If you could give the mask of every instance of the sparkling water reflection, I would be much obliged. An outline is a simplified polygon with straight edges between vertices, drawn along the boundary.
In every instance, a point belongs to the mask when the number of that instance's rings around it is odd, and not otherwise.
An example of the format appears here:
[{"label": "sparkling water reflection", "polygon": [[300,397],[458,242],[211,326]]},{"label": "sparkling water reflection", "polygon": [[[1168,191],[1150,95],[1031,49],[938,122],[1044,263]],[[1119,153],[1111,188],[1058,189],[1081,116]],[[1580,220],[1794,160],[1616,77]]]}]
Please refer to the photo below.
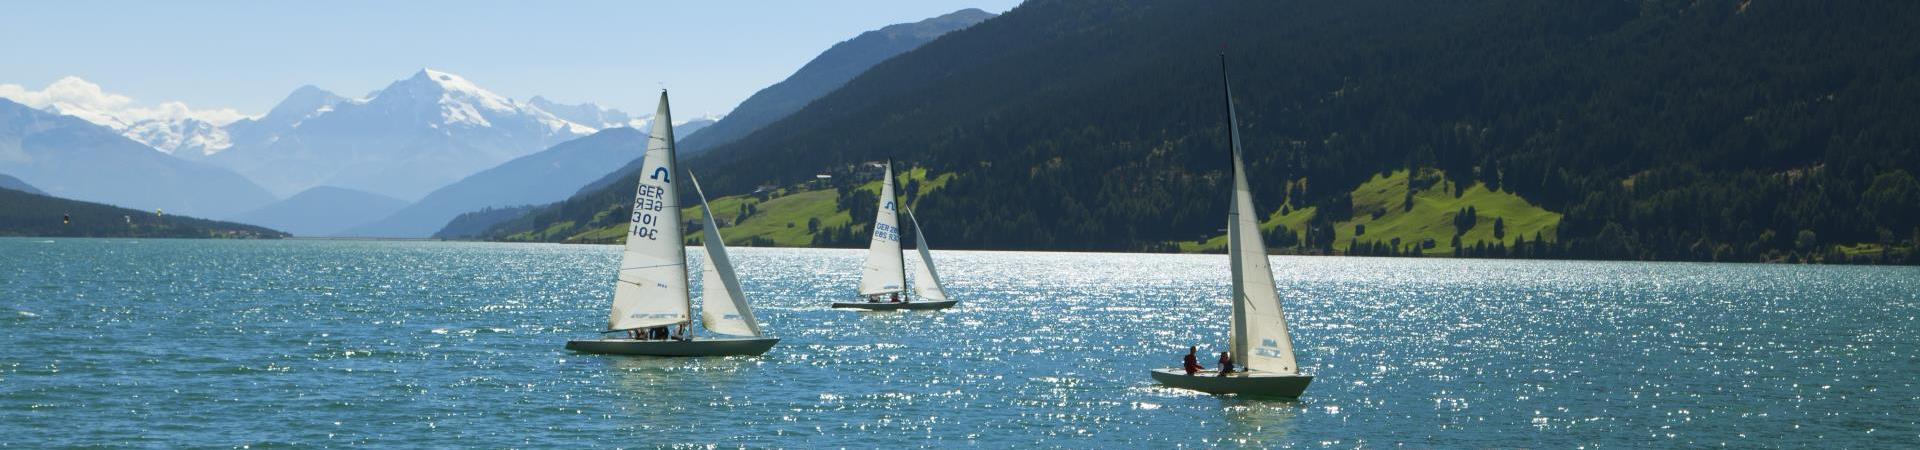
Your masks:
[{"label": "sparkling water reflection", "polygon": [[1918,444],[1920,270],[1897,268],[1275,257],[1275,265],[1303,364],[1319,377],[1304,398],[1289,402],[1209,396],[1154,386],[1145,371],[1174,364],[1189,343],[1218,352],[1225,332],[1226,260],[1220,256],[935,251],[959,308],[942,312],[858,313],[825,308],[851,292],[861,253],[841,250],[736,249],[742,281],[766,327],[784,342],[762,358],[658,359],[579,355],[562,350],[565,339],[591,336],[602,327],[617,249],[605,246],[382,242],[0,239],[0,445],[333,445],[525,447],[595,447],[670,444],[883,447],[1137,446],[1674,446],[1910,446]]}]

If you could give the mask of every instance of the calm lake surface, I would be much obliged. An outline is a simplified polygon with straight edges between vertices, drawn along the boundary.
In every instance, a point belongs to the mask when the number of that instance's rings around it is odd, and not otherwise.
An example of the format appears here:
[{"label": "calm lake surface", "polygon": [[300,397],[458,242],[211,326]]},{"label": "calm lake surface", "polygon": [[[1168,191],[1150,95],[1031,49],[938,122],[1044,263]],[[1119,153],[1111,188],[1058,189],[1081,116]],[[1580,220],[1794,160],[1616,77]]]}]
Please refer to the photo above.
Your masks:
[{"label": "calm lake surface", "polygon": [[961,307],[943,312],[859,313],[825,308],[851,296],[864,250],[734,249],[745,290],[779,346],[761,358],[659,359],[572,354],[561,346],[605,327],[617,247],[427,242],[0,239],[0,447],[119,446],[643,447],[679,444],[765,447],[1384,447],[1613,447],[1732,446],[1913,447],[1920,442],[1920,270],[1912,268],[1277,257],[1274,263],[1302,362],[1318,379],[1298,402],[1218,397],[1156,387],[1146,371],[1176,365],[1187,344],[1218,352],[1227,331],[1227,261],[1224,256],[935,251],[936,261]]}]

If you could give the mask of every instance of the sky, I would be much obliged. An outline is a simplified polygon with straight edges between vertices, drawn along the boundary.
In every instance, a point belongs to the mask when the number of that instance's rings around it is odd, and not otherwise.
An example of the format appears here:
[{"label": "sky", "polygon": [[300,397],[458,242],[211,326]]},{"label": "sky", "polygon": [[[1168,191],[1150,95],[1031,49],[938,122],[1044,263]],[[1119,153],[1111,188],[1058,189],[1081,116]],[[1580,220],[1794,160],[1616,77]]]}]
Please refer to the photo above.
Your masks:
[{"label": "sky", "polygon": [[[912,22],[966,8],[1001,13],[1017,5],[1018,0],[607,1],[551,2],[497,1],[387,1],[291,2],[223,1],[170,2],[46,1],[8,3],[0,28],[0,87],[28,96],[70,76],[84,79],[133,109],[183,105],[196,110],[230,109],[245,115],[263,114],[298,86],[311,84],[347,97],[360,97],[427,67],[458,74],[491,91],[523,102],[536,94],[561,103],[594,102],[638,115],[651,113],[660,87],[671,90],[676,118],[724,113],[758,90],[782,79],[835,43],[890,24]],[[69,83],[61,88],[86,88]]]}]

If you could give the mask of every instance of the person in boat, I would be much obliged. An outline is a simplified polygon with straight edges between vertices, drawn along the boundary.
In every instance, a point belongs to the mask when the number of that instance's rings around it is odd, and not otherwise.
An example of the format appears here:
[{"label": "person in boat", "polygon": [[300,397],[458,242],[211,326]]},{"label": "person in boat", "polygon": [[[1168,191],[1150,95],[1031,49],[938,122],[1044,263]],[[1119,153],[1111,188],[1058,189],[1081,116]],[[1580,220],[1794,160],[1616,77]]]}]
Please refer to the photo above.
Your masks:
[{"label": "person in boat", "polygon": [[689,328],[690,323],[682,323],[678,325],[675,339],[682,341],[689,341]]},{"label": "person in boat", "polygon": [[635,340],[641,340],[641,335],[639,329],[630,329],[626,330],[628,335],[630,339]]},{"label": "person in boat", "polygon": [[900,303],[902,302],[900,294],[897,292],[890,294],[890,303]]},{"label": "person in boat", "polygon": [[1188,376],[1192,376],[1201,371],[1206,369],[1198,363],[1196,346],[1190,346],[1189,353],[1184,357],[1183,368]]},{"label": "person in boat", "polygon": [[1235,362],[1229,352],[1222,352],[1219,361],[1220,367],[1219,376],[1227,376],[1234,371]]}]

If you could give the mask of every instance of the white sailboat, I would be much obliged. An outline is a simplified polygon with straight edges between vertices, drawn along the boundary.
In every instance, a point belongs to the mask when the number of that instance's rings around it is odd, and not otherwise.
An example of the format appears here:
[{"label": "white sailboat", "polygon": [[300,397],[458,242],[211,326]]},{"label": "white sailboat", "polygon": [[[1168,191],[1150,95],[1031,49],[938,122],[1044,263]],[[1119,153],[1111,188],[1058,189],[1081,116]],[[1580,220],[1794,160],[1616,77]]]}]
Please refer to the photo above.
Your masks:
[{"label": "white sailboat", "polygon": [[958,301],[949,298],[941,285],[920,226],[908,210],[908,218],[914,222],[918,253],[914,261],[915,273],[913,290],[908,290],[906,269],[907,261],[901,245],[901,231],[898,225],[897,200],[895,196],[893,173],[888,161],[884,177],[870,244],[870,251],[863,266],[859,290],[862,301],[833,303],[832,307],[875,311],[944,309],[955,305]]},{"label": "white sailboat", "polygon": [[1218,394],[1237,394],[1297,397],[1308,387],[1314,377],[1301,373],[1295,358],[1290,333],[1277,291],[1246,178],[1235,114],[1225,72],[1225,59],[1223,54],[1222,65],[1233,172],[1233,197],[1228,216],[1228,252],[1231,270],[1233,303],[1230,348],[1231,358],[1245,370],[1226,374],[1215,371],[1201,371],[1189,376],[1183,368],[1155,369],[1151,376],[1164,385]]},{"label": "white sailboat", "polygon": [[[662,92],[634,201],[629,228],[606,332],[625,332],[647,339],[619,338],[568,341],[566,349],[590,353],[662,356],[700,356],[759,355],[770,349],[780,339],[763,336],[735,276],[713,215],[696,181],[692,181],[705,215],[703,242],[707,265],[703,273],[703,299],[702,324],[710,331],[734,336],[697,336],[691,331],[692,305],[676,184],[678,173],[667,93]],[[665,337],[675,330],[680,336]]]}]

